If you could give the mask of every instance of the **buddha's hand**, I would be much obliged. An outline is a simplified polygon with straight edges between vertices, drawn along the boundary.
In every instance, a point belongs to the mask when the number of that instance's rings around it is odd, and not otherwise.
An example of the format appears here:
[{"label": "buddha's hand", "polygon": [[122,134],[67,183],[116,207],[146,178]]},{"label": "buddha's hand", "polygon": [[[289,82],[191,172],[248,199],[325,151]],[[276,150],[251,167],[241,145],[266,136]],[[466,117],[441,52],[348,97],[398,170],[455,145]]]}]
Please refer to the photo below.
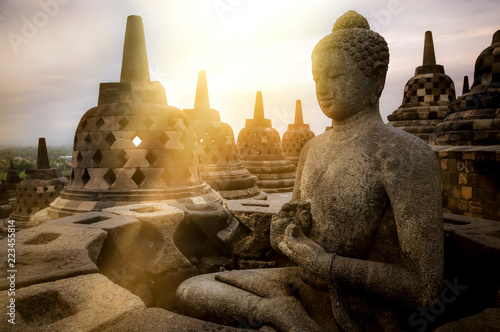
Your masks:
[{"label": "buddha's hand", "polygon": [[286,227],[283,241],[279,242],[278,247],[283,253],[300,266],[306,269],[312,273],[325,280],[329,280],[330,267],[335,255],[327,252],[317,243],[305,236],[305,235],[301,228],[294,224],[290,224]]},{"label": "buddha's hand", "polygon": [[311,205],[309,201],[301,200],[294,200],[283,205],[280,212],[277,214],[273,215],[270,230],[270,239],[272,247],[279,252],[278,244],[283,241],[285,233],[285,229],[291,224],[299,226],[305,234],[308,234],[311,226],[311,215],[310,211]]}]

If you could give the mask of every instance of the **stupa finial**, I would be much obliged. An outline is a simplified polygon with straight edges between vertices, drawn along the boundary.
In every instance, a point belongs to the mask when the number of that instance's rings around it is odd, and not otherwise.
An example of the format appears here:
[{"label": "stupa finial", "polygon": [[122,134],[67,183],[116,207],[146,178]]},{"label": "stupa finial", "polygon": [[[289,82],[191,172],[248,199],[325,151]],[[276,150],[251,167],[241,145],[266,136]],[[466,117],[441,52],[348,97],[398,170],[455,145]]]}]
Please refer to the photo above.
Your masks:
[{"label": "stupa finial", "polygon": [[255,105],[254,111],[254,115],[253,119],[256,120],[263,120],[265,119],[264,114],[263,100],[262,93],[261,91],[257,91]]},{"label": "stupa finial", "polygon": [[468,76],[464,76],[463,85],[462,95],[463,94],[468,93],[470,91],[469,82]]},{"label": "stupa finial", "polygon": [[434,47],[432,33],[431,31],[426,31],[425,34],[424,50],[423,57],[423,66],[434,65],[436,65],[436,61]]},{"label": "stupa finial", "polygon": [[303,116],[301,100],[297,100],[296,103],[295,115],[295,119],[294,124],[297,125],[302,125],[304,124],[303,120]]},{"label": "stupa finial", "polygon": [[37,163],[37,169],[50,169],[50,165],[48,155],[47,147],[45,138],[39,138],[38,146]]},{"label": "stupa finial", "polygon": [[195,100],[194,109],[198,111],[206,111],[210,110],[210,107],[208,89],[207,82],[206,73],[204,70],[200,70],[199,73],[196,92]]},{"label": "stupa finial", "polygon": [[150,81],[149,67],[148,62],[143,24],[142,17],[133,15],[128,17],[124,44],[122,65],[121,78],[121,82],[132,81]]}]

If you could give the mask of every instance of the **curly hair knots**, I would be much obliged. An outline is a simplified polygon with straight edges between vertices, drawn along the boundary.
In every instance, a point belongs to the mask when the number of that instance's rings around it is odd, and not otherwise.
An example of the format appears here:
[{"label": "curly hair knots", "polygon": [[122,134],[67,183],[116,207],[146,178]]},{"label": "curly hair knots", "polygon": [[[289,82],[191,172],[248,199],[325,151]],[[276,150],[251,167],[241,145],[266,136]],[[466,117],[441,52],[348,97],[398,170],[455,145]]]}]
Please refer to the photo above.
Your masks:
[{"label": "curly hair knots", "polygon": [[377,33],[371,30],[366,18],[354,11],[348,11],[338,19],[335,23],[331,33],[320,40],[313,50],[313,54],[330,49],[342,49],[357,63],[358,67],[366,76],[370,76],[375,69],[381,65],[387,70],[389,62],[389,52],[387,44],[384,38]]}]

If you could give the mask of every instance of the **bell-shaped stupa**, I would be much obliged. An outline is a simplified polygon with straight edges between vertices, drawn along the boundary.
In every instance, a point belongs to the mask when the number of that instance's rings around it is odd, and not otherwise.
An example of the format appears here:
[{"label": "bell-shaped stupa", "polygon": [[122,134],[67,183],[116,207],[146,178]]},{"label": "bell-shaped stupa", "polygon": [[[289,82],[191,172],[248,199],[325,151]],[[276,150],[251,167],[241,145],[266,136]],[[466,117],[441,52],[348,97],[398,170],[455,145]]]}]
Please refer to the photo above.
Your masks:
[{"label": "bell-shaped stupa", "polygon": [[225,199],[266,199],[267,195],[256,186],[257,178],[249,172],[237,158],[234,134],[232,128],[227,124],[220,121],[220,115],[218,111],[210,108],[206,74],[202,69],[199,73],[195,99],[194,109],[185,109],[184,111],[189,117],[196,133],[197,143],[197,152],[199,163],[199,168],[202,178]]},{"label": "bell-shaped stupa", "polygon": [[436,63],[433,40],[431,31],[426,31],[425,36],[423,62],[422,66],[417,67],[415,71],[415,76],[408,81],[405,87],[402,105],[398,109],[388,116],[389,124],[413,134],[427,142],[429,142],[430,135],[435,132],[437,124],[443,121],[447,113],[449,103],[455,101],[456,97],[454,84],[451,78],[445,74],[444,67]]},{"label": "bell-shaped stupa", "polygon": [[296,103],[295,115],[295,119],[294,123],[288,125],[288,130],[283,134],[282,143],[282,147],[283,153],[287,159],[291,161],[296,167],[299,160],[300,154],[303,148],[308,141],[315,137],[315,135],[310,129],[309,124],[304,124],[303,120],[303,116],[301,100],[297,100]]},{"label": "bell-shaped stupa", "polygon": [[58,197],[65,186],[68,185],[68,180],[63,177],[60,170],[50,167],[45,138],[40,138],[38,144],[37,164],[36,169],[26,170],[25,175],[25,179],[20,182],[17,188],[16,206],[9,219],[16,220],[16,228],[21,229],[33,227],[39,225],[35,222],[31,221],[31,217],[37,212],[45,208]]},{"label": "bell-shaped stupa", "polygon": [[258,177],[257,185],[267,193],[293,192],[295,173],[295,166],[283,155],[280,136],[277,130],[272,127],[271,119],[264,119],[264,112],[262,94],[259,90],[256,97],[256,101],[253,119],[247,119],[245,127],[240,132],[238,136],[237,147],[237,154],[239,159],[250,172]]},{"label": "bell-shaped stupa", "polygon": [[449,109],[450,113],[443,122],[438,125],[435,138],[432,143],[438,145],[462,145],[466,146],[491,145],[500,145],[500,29],[493,35],[492,44],[481,53],[477,59],[475,64],[474,79],[472,86],[469,91],[465,90],[463,94],[454,102],[449,105]]},{"label": "bell-shaped stupa", "polygon": [[91,109],[82,117],[75,133],[72,172],[68,188],[64,190],[59,198],[51,204],[49,211],[50,217],[57,218],[81,212],[96,211],[115,206],[132,204],[144,202],[193,203],[201,204],[221,200],[221,197],[202,180],[199,172],[196,151],[195,133],[186,114],[179,109],[168,105],[164,88],[160,83],[150,81],[149,70],[142,19],[138,16],[128,16],[124,46],[121,79],[119,83],[101,83],[100,88],[98,106]]}]

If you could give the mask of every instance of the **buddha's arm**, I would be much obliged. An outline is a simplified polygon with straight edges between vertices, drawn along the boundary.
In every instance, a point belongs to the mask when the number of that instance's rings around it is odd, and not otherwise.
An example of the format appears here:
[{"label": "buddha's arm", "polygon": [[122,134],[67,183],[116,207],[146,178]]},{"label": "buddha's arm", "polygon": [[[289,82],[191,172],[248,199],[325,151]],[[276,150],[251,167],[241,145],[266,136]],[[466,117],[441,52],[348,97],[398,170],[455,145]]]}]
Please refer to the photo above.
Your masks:
[{"label": "buddha's arm", "polygon": [[384,182],[394,213],[401,252],[401,265],[371,261],[339,256],[325,252],[322,247],[304,236],[298,228],[291,226],[286,230],[285,243],[280,245],[280,249],[300,265],[321,277],[340,285],[344,284],[367,292],[376,294],[391,301],[395,301],[419,306],[428,303],[436,294],[442,282],[443,242],[441,197],[439,184],[440,173],[433,156],[423,155],[416,164],[407,169],[399,163],[399,171],[382,169],[382,174],[386,174]]}]

